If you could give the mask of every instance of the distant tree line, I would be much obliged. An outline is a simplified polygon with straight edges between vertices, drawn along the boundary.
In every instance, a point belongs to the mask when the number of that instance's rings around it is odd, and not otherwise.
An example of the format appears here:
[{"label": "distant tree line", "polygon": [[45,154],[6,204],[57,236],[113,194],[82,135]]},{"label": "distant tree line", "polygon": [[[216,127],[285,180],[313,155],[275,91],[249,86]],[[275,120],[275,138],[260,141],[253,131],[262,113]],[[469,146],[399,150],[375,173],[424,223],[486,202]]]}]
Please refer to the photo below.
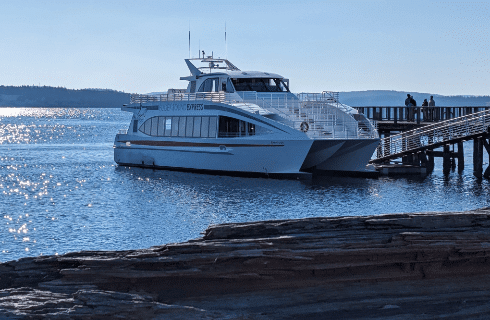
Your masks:
[{"label": "distant tree line", "polygon": [[69,89],[62,87],[38,86],[2,86],[0,88],[0,106],[25,107],[111,107],[118,108],[130,102],[130,94],[110,89]]},{"label": "distant tree line", "polygon": [[[95,88],[85,89],[69,89],[62,87],[38,86],[6,86],[0,85],[0,106],[25,107],[111,107],[118,108],[130,102],[130,94],[123,92],[110,89],[99,89]],[[428,93],[406,92],[383,90],[364,91],[340,92],[339,97],[340,102],[352,106],[403,106],[407,93],[411,94],[420,106],[424,99],[429,99],[430,95],[433,95],[436,102],[436,106],[486,106],[490,105],[490,96],[446,96]]]},{"label": "distant tree line", "polygon": [[406,92],[383,90],[372,90],[368,91],[339,92],[339,99],[341,103],[352,106],[403,106],[408,93],[412,95],[416,101],[419,107],[425,99],[429,100],[430,96],[433,96],[437,106],[490,106],[490,96],[466,96],[462,95],[456,96],[446,96],[428,93]]}]

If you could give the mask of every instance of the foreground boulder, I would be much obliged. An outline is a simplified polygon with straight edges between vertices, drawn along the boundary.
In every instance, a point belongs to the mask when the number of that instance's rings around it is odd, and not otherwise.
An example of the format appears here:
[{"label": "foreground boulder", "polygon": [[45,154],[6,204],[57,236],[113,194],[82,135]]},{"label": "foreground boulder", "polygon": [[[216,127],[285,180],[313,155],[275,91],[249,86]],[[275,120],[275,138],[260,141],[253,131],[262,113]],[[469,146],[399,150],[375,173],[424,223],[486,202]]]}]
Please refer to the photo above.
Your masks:
[{"label": "foreground boulder", "polygon": [[484,318],[490,316],[490,207],[474,211],[450,213],[397,214],[357,217],[316,218],[224,224],[209,227],[201,238],[183,243],[162,245],[147,249],[123,251],[86,251],[62,255],[27,258],[0,264],[0,319],[41,319],[47,316],[56,319],[94,319],[111,318],[148,319],[248,319],[403,318],[426,319],[438,317]]}]

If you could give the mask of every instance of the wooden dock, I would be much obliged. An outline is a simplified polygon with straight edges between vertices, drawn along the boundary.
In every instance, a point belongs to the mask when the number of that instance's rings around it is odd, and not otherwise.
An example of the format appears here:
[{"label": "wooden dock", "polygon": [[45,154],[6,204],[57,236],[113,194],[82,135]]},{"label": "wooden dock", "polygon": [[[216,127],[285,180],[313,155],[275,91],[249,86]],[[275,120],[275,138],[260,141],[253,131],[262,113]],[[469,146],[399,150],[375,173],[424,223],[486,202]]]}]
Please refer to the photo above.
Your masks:
[{"label": "wooden dock", "polygon": [[[376,159],[372,159],[371,163],[375,164],[381,173],[402,172],[409,174],[413,172],[420,173],[433,171],[434,165],[434,157],[443,157],[443,173],[448,174],[457,165],[459,171],[463,170],[465,161],[463,145],[465,141],[473,140],[473,167],[474,175],[479,178],[485,177],[490,179],[490,166],[483,170],[483,158],[485,150],[490,156],[490,107],[441,107],[439,115],[450,118],[443,120],[437,120],[433,117],[429,118],[419,109],[413,122],[402,118],[407,115],[404,111],[400,117],[398,112],[401,107],[363,107],[371,117],[382,120],[375,120],[381,137],[380,144],[377,150]],[[443,151],[434,150],[442,147]],[[424,121],[424,116],[430,121]],[[401,165],[395,162],[401,160]],[[417,166],[420,170],[416,171]],[[465,115],[455,117],[461,114]]]}]

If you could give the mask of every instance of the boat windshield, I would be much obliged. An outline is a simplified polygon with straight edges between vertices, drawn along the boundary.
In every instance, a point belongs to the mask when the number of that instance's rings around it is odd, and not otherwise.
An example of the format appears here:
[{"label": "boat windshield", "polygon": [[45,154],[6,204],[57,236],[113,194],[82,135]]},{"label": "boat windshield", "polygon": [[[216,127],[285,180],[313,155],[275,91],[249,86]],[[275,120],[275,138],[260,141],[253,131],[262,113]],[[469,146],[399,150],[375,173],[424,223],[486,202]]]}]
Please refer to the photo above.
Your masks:
[{"label": "boat windshield", "polygon": [[244,91],[267,92],[289,92],[289,89],[285,83],[282,79],[272,78],[236,78],[231,80],[232,81],[236,91]]}]

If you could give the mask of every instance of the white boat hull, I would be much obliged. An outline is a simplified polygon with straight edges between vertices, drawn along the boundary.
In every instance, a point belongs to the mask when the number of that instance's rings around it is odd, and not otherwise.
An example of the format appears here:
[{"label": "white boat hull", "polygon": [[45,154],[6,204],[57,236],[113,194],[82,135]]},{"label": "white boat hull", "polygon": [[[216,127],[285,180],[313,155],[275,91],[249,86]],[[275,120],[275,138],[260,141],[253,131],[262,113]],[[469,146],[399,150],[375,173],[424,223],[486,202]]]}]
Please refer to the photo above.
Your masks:
[{"label": "white boat hull", "polygon": [[371,158],[379,143],[379,139],[337,139],[335,140],[315,140],[305,160],[301,170],[306,171],[343,171],[347,172],[350,171],[354,172],[361,171],[365,171],[366,165]]},{"label": "white boat hull", "polygon": [[303,172],[322,171],[364,171],[366,164],[371,157],[378,143],[378,139],[340,140],[289,140],[279,142],[249,139],[203,139],[184,139],[180,141],[155,139],[144,139],[140,137],[127,135],[117,135],[114,152],[114,160],[118,165],[187,170],[238,173],[279,174],[299,174]]},{"label": "white boat hull", "polygon": [[282,141],[275,143],[268,141],[252,140],[220,141],[220,139],[202,139],[198,142],[190,140],[174,141],[132,139],[127,136],[117,135],[114,153],[114,161],[120,165],[149,167],[228,172],[245,172],[267,174],[277,173],[282,174],[289,174],[300,173],[300,169],[313,141],[309,140],[298,140]]}]

